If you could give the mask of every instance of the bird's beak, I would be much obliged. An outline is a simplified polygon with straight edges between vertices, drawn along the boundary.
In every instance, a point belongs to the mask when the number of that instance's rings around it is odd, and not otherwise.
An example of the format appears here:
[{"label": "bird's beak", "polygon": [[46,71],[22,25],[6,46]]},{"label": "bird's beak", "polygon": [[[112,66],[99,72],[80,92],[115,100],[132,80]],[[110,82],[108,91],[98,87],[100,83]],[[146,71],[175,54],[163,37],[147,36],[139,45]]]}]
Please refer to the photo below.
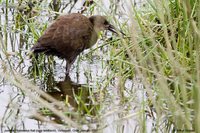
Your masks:
[{"label": "bird's beak", "polygon": [[109,24],[107,27],[108,30],[114,33],[118,34],[116,31],[115,27],[113,25]]},{"label": "bird's beak", "polygon": [[[118,35],[119,35],[117,31],[116,32],[116,28],[112,25],[110,23],[107,27],[108,30],[112,32],[117,34]],[[118,31],[123,35],[125,35],[122,31]]]}]

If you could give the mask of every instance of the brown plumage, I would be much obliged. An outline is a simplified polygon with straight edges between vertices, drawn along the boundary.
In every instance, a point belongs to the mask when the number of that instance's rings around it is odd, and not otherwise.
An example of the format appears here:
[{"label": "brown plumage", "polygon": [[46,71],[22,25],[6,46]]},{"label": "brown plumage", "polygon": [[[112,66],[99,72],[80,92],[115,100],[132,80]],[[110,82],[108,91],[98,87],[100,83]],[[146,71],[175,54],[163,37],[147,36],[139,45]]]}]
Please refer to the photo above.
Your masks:
[{"label": "brown plumage", "polygon": [[81,14],[77,13],[67,15],[63,15],[57,18],[54,23],[53,23],[48,27],[44,33],[38,40],[36,44],[32,48],[32,49],[35,54],[39,53],[43,53],[47,55],[55,55],[61,58],[62,58],[66,59],[67,63],[66,68],[66,72],[68,75],[71,66],[75,60],[78,55],[85,49],[89,48],[95,44],[98,38],[98,32],[105,30],[109,30],[116,33],[113,26],[109,24],[105,17],[104,16],[100,16],[98,15],[89,17],[89,18]]}]

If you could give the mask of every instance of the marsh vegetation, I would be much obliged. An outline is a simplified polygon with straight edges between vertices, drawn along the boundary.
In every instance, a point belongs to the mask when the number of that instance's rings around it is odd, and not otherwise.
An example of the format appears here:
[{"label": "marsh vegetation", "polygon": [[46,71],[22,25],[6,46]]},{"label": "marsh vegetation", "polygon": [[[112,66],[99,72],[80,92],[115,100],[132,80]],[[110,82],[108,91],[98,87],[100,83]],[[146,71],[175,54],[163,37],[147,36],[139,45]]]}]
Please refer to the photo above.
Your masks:
[{"label": "marsh vegetation", "polygon": [[[144,1],[124,0],[126,1],[112,0],[105,1],[97,0],[75,1],[53,0],[0,0],[0,103],[1,109],[0,114],[1,132],[8,130],[15,132],[22,130],[35,130],[39,131],[50,130],[53,132],[60,130],[99,132],[117,132],[121,133],[144,132],[200,132],[200,104],[199,100],[200,92],[200,8],[200,0],[148,0]],[[111,23],[118,29],[123,31],[126,35],[117,35],[107,32],[100,34],[100,38],[97,44],[90,49],[83,52],[74,63],[69,76],[65,77],[65,61],[56,57],[40,55],[38,59],[30,58],[30,49],[41,35],[50,23],[54,20],[62,13],[70,13],[72,12],[79,12],[87,16],[95,14],[106,15]]]}]

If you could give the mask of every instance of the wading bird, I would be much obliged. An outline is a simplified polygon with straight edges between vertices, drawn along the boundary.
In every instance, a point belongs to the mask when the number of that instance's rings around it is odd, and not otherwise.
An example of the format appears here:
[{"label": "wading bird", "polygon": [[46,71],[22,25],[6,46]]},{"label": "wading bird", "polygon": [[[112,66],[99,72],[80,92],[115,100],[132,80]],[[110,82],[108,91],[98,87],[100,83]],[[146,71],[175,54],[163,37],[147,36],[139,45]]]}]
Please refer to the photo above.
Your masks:
[{"label": "wading bird", "polygon": [[68,76],[70,68],[73,63],[78,55],[85,49],[87,49],[91,47],[96,43],[98,38],[98,34],[100,31],[109,30],[115,33],[117,33],[114,27],[107,21],[105,16],[96,15],[89,17],[87,17],[81,14],[77,13],[71,13],[73,14],[59,16],[46,30],[42,36],[38,39],[36,43],[32,48],[33,53],[37,55],[39,53],[43,53],[47,55],[53,55],[57,56],[66,60],[66,73]]}]

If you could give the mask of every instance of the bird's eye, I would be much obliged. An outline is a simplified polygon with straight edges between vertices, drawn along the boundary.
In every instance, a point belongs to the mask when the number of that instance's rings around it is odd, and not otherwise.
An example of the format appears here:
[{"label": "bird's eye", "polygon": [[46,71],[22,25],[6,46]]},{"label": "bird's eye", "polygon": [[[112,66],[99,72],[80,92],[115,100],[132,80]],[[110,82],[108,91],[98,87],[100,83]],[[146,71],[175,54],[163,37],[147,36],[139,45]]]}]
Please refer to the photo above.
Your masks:
[{"label": "bird's eye", "polygon": [[105,20],[104,23],[104,25],[108,25],[109,24],[107,20]]}]

